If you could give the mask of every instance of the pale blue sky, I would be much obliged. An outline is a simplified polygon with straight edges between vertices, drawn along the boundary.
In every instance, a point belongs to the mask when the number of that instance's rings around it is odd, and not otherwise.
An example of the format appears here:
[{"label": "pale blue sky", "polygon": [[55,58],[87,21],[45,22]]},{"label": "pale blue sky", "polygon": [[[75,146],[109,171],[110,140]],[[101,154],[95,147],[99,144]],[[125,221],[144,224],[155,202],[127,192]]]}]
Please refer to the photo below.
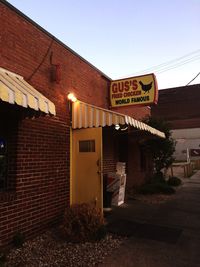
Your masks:
[{"label": "pale blue sky", "polygon": [[[111,78],[114,79],[142,74],[144,70],[173,60],[188,55],[177,61],[174,61],[167,65],[164,65],[162,69],[155,68],[145,71],[145,73],[154,72],[157,78],[159,88],[166,88],[186,85],[192,78],[200,72],[200,0],[109,0],[13,0],[9,0],[9,2],[41,26],[59,39]],[[191,84],[200,83],[200,74],[197,79]],[[161,70],[171,69],[171,70],[160,73]]]}]

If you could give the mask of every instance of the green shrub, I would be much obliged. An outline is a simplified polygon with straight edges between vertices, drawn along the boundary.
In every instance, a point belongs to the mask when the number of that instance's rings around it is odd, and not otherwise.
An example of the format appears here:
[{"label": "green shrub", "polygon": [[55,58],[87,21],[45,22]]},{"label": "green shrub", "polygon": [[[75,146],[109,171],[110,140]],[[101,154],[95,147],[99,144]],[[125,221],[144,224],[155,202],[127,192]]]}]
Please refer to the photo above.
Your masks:
[{"label": "green shrub", "polygon": [[107,233],[107,229],[105,225],[104,225],[100,226],[100,227],[97,231],[94,237],[94,240],[100,240],[105,237]]},{"label": "green shrub", "polygon": [[138,190],[138,193],[146,195],[150,194],[154,194],[159,193],[157,188],[156,185],[157,184],[153,184],[149,183],[151,184],[145,184],[141,186]]},{"label": "green shrub", "polygon": [[15,247],[21,247],[23,244],[25,240],[24,234],[20,232],[16,232],[14,236],[13,237],[13,243]]},{"label": "green shrub", "polygon": [[164,176],[162,172],[158,172],[156,173],[155,173],[151,179],[151,183],[166,183]]},{"label": "green shrub", "polygon": [[181,179],[180,179],[177,177],[173,177],[175,176],[171,177],[170,177],[167,182],[169,184],[167,185],[174,186],[178,186],[182,183]]},{"label": "green shrub", "polygon": [[100,209],[96,208],[95,205],[89,204],[83,203],[85,204],[75,204],[65,210],[63,221],[60,227],[61,233],[63,237],[69,241],[74,242],[83,242],[87,241],[98,240],[105,236],[106,232],[105,228],[103,215]]},{"label": "green shrub", "polygon": [[148,194],[156,194],[160,193],[167,194],[171,194],[175,193],[175,190],[170,186],[165,183],[148,183],[150,184],[145,184],[140,187],[139,189],[139,193],[147,195]]},{"label": "green shrub", "polygon": [[175,192],[174,188],[173,188],[170,186],[166,184],[160,183],[162,184],[159,184],[157,185],[158,189],[159,192],[165,194],[174,194]]}]

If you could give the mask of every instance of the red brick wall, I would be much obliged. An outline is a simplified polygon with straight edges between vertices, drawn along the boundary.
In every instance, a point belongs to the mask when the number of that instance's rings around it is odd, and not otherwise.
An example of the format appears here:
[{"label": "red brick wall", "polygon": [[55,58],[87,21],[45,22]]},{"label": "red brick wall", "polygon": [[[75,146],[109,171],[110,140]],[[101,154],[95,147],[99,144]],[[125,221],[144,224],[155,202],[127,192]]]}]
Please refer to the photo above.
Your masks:
[{"label": "red brick wall", "polygon": [[152,165],[152,161],[148,151],[144,151],[146,164],[142,164],[145,165],[145,169],[142,169],[140,143],[142,144],[145,138],[137,132],[129,133],[130,134],[119,132],[110,128],[104,128],[103,131],[103,173],[105,174],[109,172],[116,172],[116,163],[119,161],[126,163],[127,185],[126,187],[128,191],[128,189],[139,186],[149,179],[151,179],[153,166]]},{"label": "red brick wall", "polygon": [[[128,190],[134,187],[137,187],[143,184],[151,178],[153,169],[152,162],[149,152],[145,150],[143,150],[144,158],[141,158],[141,148],[142,143],[144,140],[144,138],[142,138],[142,135],[132,133],[132,134],[129,135],[128,142],[128,146],[129,148],[127,152],[128,154],[128,160],[127,173],[128,177],[127,182],[127,190]],[[145,159],[145,164],[143,161],[143,168],[141,161]]]},{"label": "red brick wall", "polygon": [[152,115],[154,116],[161,117],[167,120],[171,123],[173,129],[195,128],[200,127],[200,111],[199,107],[200,99],[200,84],[195,84],[197,85],[192,85],[188,86],[173,88],[163,90],[159,90],[159,98],[157,106],[152,107]]},{"label": "red brick wall", "polygon": [[[69,206],[70,188],[69,157],[70,133],[70,120],[66,97],[69,92],[74,92],[78,99],[101,107],[108,108],[109,104],[108,94],[109,80],[100,72],[56,39],[5,4],[1,1],[0,6],[1,21],[0,26],[0,46],[1,50],[0,61],[1,66],[20,75],[55,104],[57,113],[55,117],[45,117],[21,119],[27,110],[9,105],[1,102],[0,119],[7,118],[6,110],[15,111],[10,123],[12,126],[9,130],[16,134],[12,140],[10,154],[12,159],[9,164],[11,181],[15,177],[15,182],[11,187],[9,192],[0,192],[0,246],[7,244],[11,241],[14,234],[18,231],[24,232],[27,237],[40,231],[50,224],[58,220],[65,207]],[[111,147],[105,133],[104,153],[105,151],[104,171],[113,171],[117,160],[117,155],[114,155],[115,149],[115,144]],[[53,64],[60,64],[60,83],[53,82],[51,76]],[[128,114],[136,118],[144,117],[147,108],[135,108]],[[125,108],[124,112],[129,112]],[[13,125],[17,126],[13,129]]]},{"label": "red brick wall", "polygon": [[103,128],[103,173],[105,174],[109,172],[115,172],[116,170],[116,164],[118,160],[118,141],[114,135],[114,129],[111,129],[110,127],[107,127]]},{"label": "red brick wall", "polygon": [[[75,54],[65,48],[54,38],[46,34],[28,21],[8,8],[3,4],[1,4],[1,21],[0,29],[2,34],[1,43],[1,66],[4,67],[21,75],[47,97],[58,104],[56,107],[57,109],[58,116],[62,116],[66,121],[66,115],[63,111],[63,107],[66,103],[66,97],[67,93],[72,91],[75,93],[79,100],[86,101],[95,105],[106,108],[108,105],[108,90],[109,81],[103,77],[101,73],[97,71]],[[59,64],[61,69],[61,81],[59,85],[51,81],[51,71],[52,67],[50,63],[51,55],[52,53],[52,64]],[[29,78],[41,63],[40,67],[30,80]]]},{"label": "red brick wall", "polygon": [[149,116],[151,113],[151,108],[146,106],[125,106],[123,107],[117,108],[113,108],[113,111],[120,112],[118,113],[123,113],[134,118],[138,120],[141,120],[147,116]]},{"label": "red brick wall", "polygon": [[[13,163],[14,176],[16,177],[16,184],[15,188],[11,188],[13,192],[0,192],[0,246],[4,245],[10,242],[15,232],[20,231],[25,233],[27,238],[58,219],[62,213],[65,207],[69,206],[70,189],[69,158],[69,147],[70,143],[69,130],[70,123],[66,97],[68,92],[74,92],[79,99],[98,106],[106,108],[108,103],[107,94],[109,81],[98,71],[89,64],[73,53],[56,40],[52,40],[50,36],[24,18],[2,3],[0,3],[0,10],[1,16],[0,31],[1,35],[0,42],[1,51],[0,56],[1,67],[5,68],[22,76],[39,91],[51,100],[55,104],[57,113],[55,117],[43,117],[28,119],[19,119],[26,111],[22,108],[17,108],[17,112],[18,116],[13,117],[9,124],[17,123],[17,139],[14,146],[17,150],[14,154],[18,156]],[[51,55],[52,53],[52,64],[60,64],[61,70],[61,80],[59,84],[51,81]],[[0,111],[0,119],[5,118],[5,109],[13,110],[14,106],[2,103]],[[12,169],[11,164],[9,169]]]}]

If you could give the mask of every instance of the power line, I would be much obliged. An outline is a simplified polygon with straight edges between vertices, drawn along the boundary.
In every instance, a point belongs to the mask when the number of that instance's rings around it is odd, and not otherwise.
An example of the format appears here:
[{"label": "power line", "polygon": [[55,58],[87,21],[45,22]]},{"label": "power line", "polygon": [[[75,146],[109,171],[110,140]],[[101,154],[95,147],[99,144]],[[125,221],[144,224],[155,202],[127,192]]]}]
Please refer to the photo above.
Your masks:
[{"label": "power line", "polygon": [[[164,72],[166,68],[166,72],[167,71],[169,67],[170,69],[173,68],[186,64],[188,60],[188,63],[194,60],[199,59],[200,54],[200,49],[197,50],[180,57],[166,62],[158,65],[156,65],[138,72],[134,73],[135,74],[147,72],[157,72],[155,71],[162,72],[160,71]],[[198,55],[193,55],[196,54]],[[188,57],[190,58],[187,58]]]},{"label": "power line", "polygon": [[200,75],[200,71],[191,81],[186,84],[187,87],[192,81],[193,81]]},{"label": "power line", "polygon": [[162,73],[170,70],[176,68],[180,67],[184,65],[200,59],[200,56],[196,57],[194,57],[178,63],[174,65],[166,67],[157,71],[154,71],[158,74],[161,74]]}]

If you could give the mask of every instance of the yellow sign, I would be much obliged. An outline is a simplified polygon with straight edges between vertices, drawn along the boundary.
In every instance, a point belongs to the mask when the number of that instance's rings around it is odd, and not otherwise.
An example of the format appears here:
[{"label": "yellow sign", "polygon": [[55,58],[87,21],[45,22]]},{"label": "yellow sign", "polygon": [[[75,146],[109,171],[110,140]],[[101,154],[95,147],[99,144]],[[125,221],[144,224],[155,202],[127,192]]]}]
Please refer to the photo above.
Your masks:
[{"label": "yellow sign", "polygon": [[148,105],[153,103],[157,103],[158,97],[158,91],[156,78],[154,74],[149,74],[141,76],[140,76],[123,79],[117,80],[111,82],[110,91],[110,99],[111,105],[112,107],[116,107],[132,105]]}]

